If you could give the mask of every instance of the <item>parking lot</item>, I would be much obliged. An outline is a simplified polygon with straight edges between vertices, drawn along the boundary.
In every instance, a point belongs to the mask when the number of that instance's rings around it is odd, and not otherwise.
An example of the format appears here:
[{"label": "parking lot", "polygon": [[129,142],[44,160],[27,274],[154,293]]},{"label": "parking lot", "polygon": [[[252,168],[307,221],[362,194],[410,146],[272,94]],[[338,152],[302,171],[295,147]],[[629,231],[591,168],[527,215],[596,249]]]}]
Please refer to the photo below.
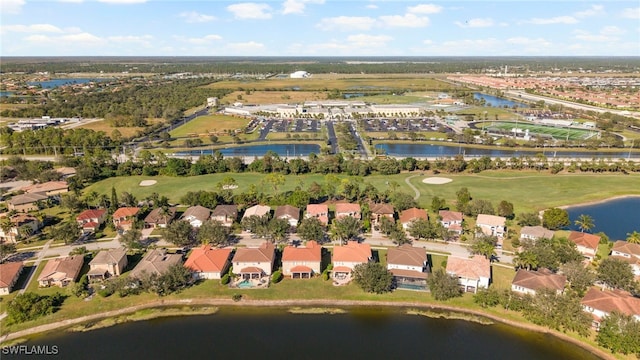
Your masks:
[{"label": "parking lot", "polygon": [[391,118],[387,119],[368,119],[360,120],[362,126],[366,132],[376,132],[399,131],[403,132],[422,131],[440,131],[441,127],[434,118],[397,119]]}]

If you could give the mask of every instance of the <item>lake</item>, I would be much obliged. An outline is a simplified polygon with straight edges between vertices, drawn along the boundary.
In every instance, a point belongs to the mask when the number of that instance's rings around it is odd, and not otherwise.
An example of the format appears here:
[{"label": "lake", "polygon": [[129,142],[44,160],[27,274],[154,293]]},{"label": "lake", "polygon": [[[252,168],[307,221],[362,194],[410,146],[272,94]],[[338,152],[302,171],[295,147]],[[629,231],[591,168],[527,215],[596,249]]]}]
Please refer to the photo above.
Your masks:
[{"label": "lake", "polygon": [[25,345],[57,345],[61,359],[120,359],[307,359],[311,360],[348,359],[516,359],[520,360],[559,359],[598,359],[588,351],[549,335],[531,332],[503,325],[485,325],[459,320],[434,319],[415,315],[406,315],[398,309],[384,308],[350,308],[346,314],[329,315],[313,314],[289,314],[283,309],[223,308],[215,315],[165,318],[124,324],[82,333],[67,333],[59,331],[30,341]]},{"label": "lake", "polygon": [[625,240],[628,236],[625,234],[635,231],[640,231],[640,197],[625,198],[615,199],[596,204],[579,206],[575,206],[567,208],[570,220],[570,229],[580,231],[578,227],[574,223],[580,215],[585,214],[591,216],[594,221],[595,227],[589,231],[592,233],[603,232],[608,235],[612,241],[619,240]]},{"label": "lake", "polygon": [[498,107],[502,108],[506,106],[507,107],[512,108],[513,106],[517,106],[521,108],[526,108],[530,107],[525,103],[517,102],[511,100],[490,95],[476,92],[474,95],[474,99],[478,100],[483,99],[485,100],[485,106]]},{"label": "lake", "polygon": [[237,156],[264,156],[268,151],[272,151],[281,156],[307,156],[311,153],[320,154],[320,146],[315,144],[269,144],[265,145],[256,145],[232,147],[212,150],[208,149],[177,152],[176,155],[183,156],[191,156],[196,157],[202,155],[210,155],[217,151],[218,151],[224,156],[232,157]]},{"label": "lake", "polygon": [[[414,157],[452,157],[461,154],[480,157],[485,156],[507,158],[525,156],[531,156],[542,153],[549,158],[557,157],[562,158],[586,158],[590,159],[594,157],[601,158],[629,158],[629,152],[622,151],[610,152],[592,151],[580,152],[568,150],[561,150],[542,149],[531,151],[525,151],[513,149],[492,149],[478,148],[460,147],[453,144],[449,145],[419,144],[393,143],[383,143],[375,145],[376,148],[384,150],[386,154],[393,156]],[[640,153],[631,153],[631,158],[640,158]]]},{"label": "lake", "polygon": [[0,97],[8,97],[13,96],[14,92],[10,91],[0,91]]},{"label": "lake", "polygon": [[96,82],[107,81],[111,79],[105,79],[75,78],[66,78],[64,79],[53,79],[45,81],[31,82],[27,82],[28,85],[35,86],[40,86],[44,89],[48,89],[55,88],[61,86],[77,84],[84,84],[92,82]]}]

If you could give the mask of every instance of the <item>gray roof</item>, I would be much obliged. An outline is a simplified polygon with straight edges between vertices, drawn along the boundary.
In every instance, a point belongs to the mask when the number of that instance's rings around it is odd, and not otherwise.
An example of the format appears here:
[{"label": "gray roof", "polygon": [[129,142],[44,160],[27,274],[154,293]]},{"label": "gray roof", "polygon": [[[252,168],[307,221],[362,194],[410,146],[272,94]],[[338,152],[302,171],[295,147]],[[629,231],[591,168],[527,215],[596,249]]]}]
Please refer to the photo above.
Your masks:
[{"label": "gray roof", "polygon": [[37,193],[33,193],[31,194],[27,194],[17,195],[11,198],[8,202],[13,205],[20,205],[34,203],[38,201],[44,200],[48,199],[48,196]]},{"label": "gray roof", "polygon": [[188,217],[192,217],[199,220],[203,222],[207,220],[210,216],[211,212],[208,208],[202,206],[196,205],[198,206],[193,206],[188,208],[182,215],[182,219],[186,219]]},{"label": "gray roof", "polygon": [[88,265],[111,264],[115,264],[119,263],[122,258],[126,256],[126,250],[123,248],[119,248],[115,249],[105,250],[99,252],[91,261]]},{"label": "gray roof", "polygon": [[130,273],[130,276],[136,278],[140,278],[145,274],[149,275],[154,273],[160,275],[164,274],[168,269],[171,266],[175,264],[180,264],[182,261],[182,255],[178,254],[167,254],[165,249],[155,249],[148,252]]},{"label": "gray roof", "polygon": [[237,217],[238,209],[237,205],[219,205],[212,211],[211,216],[218,216]]}]

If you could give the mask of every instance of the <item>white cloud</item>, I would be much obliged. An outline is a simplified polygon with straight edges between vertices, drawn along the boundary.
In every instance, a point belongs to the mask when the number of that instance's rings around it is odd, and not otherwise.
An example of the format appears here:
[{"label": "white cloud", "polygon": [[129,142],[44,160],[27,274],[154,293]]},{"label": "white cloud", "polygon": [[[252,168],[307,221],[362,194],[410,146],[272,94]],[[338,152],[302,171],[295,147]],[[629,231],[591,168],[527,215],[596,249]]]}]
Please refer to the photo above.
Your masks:
[{"label": "white cloud", "polygon": [[25,0],[0,0],[0,2],[1,8],[3,13],[10,14],[17,14],[21,12],[23,4],[24,6],[26,2]]},{"label": "white cloud", "polygon": [[303,14],[307,3],[308,4],[323,4],[325,0],[285,0],[283,4],[283,9],[282,13],[286,15],[287,14]]},{"label": "white cloud", "polygon": [[63,30],[53,25],[49,24],[34,24],[30,25],[4,25],[0,27],[2,33],[7,32],[37,33],[62,33]]},{"label": "white cloud", "polygon": [[153,36],[149,35],[143,35],[139,36],[131,35],[125,35],[123,36],[109,36],[107,39],[108,41],[120,44],[124,43],[133,44],[137,44],[144,47],[152,47],[151,40],[153,40]]},{"label": "white cloud", "polygon": [[358,17],[338,16],[340,17],[326,18],[322,19],[316,26],[318,28],[322,30],[340,30],[344,31],[359,30],[368,30],[372,28],[375,23],[375,19],[368,17]]},{"label": "white cloud", "polygon": [[616,26],[606,26],[601,29],[600,33],[604,35],[621,35],[625,33],[626,33],[626,31]]},{"label": "white cloud", "polygon": [[505,41],[509,44],[520,45],[540,47],[548,47],[552,45],[551,42],[548,41],[542,38],[535,38],[535,39],[524,37],[511,37],[513,38],[509,38]]},{"label": "white cloud", "polygon": [[83,0],[58,0],[58,2],[65,3],[82,3],[85,1]]},{"label": "white cloud", "polygon": [[413,14],[407,14],[401,15],[380,16],[379,19],[384,26],[391,27],[408,27],[413,28],[424,27],[429,25],[430,21],[428,17],[420,17]]},{"label": "white cloud", "polygon": [[637,20],[640,19],[640,7],[636,7],[638,8],[625,8],[622,12],[621,16],[624,18],[635,19]]},{"label": "white cloud", "polygon": [[576,12],[574,15],[577,17],[583,18],[584,17],[588,17],[596,15],[603,13],[604,7],[601,5],[592,5],[589,9],[582,11]]},{"label": "white cloud", "polygon": [[232,51],[243,53],[251,53],[254,55],[262,55],[260,54],[256,54],[253,52],[265,50],[264,44],[252,41],[248,41],[250,42],[234,43],[227,44],[227,48]]},{"label": "white cloud", "polygon": [[29,42],[36,43],[44,43],[45,45],[62,46],[82,46],[103,44],[104,40],[92,34],[85,32],[80,33],[58,36],[36,35],[26,36],[25,40]]},{"label": "white cloud", "polygon": [[534,18],[525,22],[538,25],[557,24],[574,24],[578,22],[578,21],[575,17],[571,16],[557,16],[559,17],[547,18]]},{"label": "white cloud", "polygon": [[384,35],[376,35],[360,34],[355,35],[351,35],[347,37],[347,41],[351,44],[349,45],[362,48],[369,47],[384,47],[390,41],[394,39],[390,36]]},{"label": "white cloud", "polygon": [[235,18],[240,19],[269,19],[272,17],[271,12],[271,8],[268,4],[250,3],[239,3],[226,6],[228,11],[234,14]]},{"label": "white cloud", "polygon": [[222,40],[222,36],[214,34],[210,34],[199,38],[189,38],[185,39],[185,41],[190,43],[200,45],[205,44],[209,44],[215,41],[219,41]]},{"label": "white cloud", "polygon": [[365,8],[370,9],[378,9],[378,6],[374,4],[369,4],[365,6]]},{"label": "white cloud", "polygon": [[213,21],[217,18],[213,16],[199,13],[195,11],[190,11],[186,12],[179,13],[179,17],[183,18],[188,23],[201,23]]},{"label": "white cloud", "polygon": [[144,3],[148,1],[146,0],[98,0],[98,2],[111,4],[115,4],[119,5],[120,4],[124,5],[131,4],[135,4]]},{"label": "white cloud", "polygon": [[441,12],[442,8],[443,7],[438,5],[432,4],[420,4],[415,6],[409,7],[408,6],[407,11],[411,13],[428,14],[433,14]]},{"label": "white cloud", "polygon": [[471,19],[466,21],[463,23],[459,21],[456,21],[455,24],[460,27],[465,28],[471,28],[490,27],[494,25],[494,23],[493,19],[489,18],[474,18],[476,19]]}]

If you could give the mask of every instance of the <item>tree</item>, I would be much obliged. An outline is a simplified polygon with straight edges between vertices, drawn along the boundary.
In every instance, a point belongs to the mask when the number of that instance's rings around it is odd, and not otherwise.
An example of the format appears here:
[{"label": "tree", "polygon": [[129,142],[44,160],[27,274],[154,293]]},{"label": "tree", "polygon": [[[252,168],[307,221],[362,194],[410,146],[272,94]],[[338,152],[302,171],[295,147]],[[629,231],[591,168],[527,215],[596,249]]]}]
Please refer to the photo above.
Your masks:
[{"label": "tree", "polygon": [[539,216],[538,213],[533,212],[531,213],[522,213],[518,214],[517,219],[517,224],[521,226],[537,226],[541,225],[541,221]]},{"label": "tree", "polygon": [[227,242],[229,234],[229,228],[223,225],[221,222],[213,220],[207,220],[202,224],[198,230],[197,235],[197,239],[200,243],[205,244],[211,244],[215,246],[223,245]]},{"label": "tree", "polygon": [[353,276],[354,282],[366,292],[379,294],[390,291],[392,286],[393,277],[392,273],[385,268],[382,264],[378,263],[369,262],[356,265],[353,270]]},{"label": "tree", "polygon": [[0,244],[0,260],[2,260],[16,252],[16,248],[15,244],[11,243],[4,243]]},{"label": "tree", "polygon": [[244,229],[254,234],[259,237],[266,237],[268,234],[268,229],[269,219],[268,215],[261,216],[253,215],[242,219],[241,224]]},{"label": "tree", "polygon": [[79,229],[78,224],[74,221],[65,221],[55,226],[51,230],[51,236],[56,239],[61,239],[66,244],[72,243],[78,239],[79,235]]},{"label": "tree", "polygon": [[588,232],[595,226],[593,218],[590,216],[582,213],[574,223],[577,227],[578,226],[581,231],[582,232],[586,231]]},{"label": "tree", "polygon": [[538,267],[538,261],[537,254],[532,251],[523,251],[517,253],[515,258],[514,258],[513,262],[517,270],[518,269],[523,268],[528,270],[537,269]]},{"label": "tree", "polygon": [[570,288],[574,290],[581,298],[585,293],[589,287],[593,285],[596,277],[592,271],[585,267],[582,261],[573,261],[563,264],[560,268],[562,272],[567,278]]},{"label": "tree", "polygon": [[284,241],[287,237],[289,231],[291,227],[289,222],[285,219],[279,218],[274,218],[269,221],[267,228],[268,233],[268,237],[277,243]]},{"label": "tree", "polygon": [[477,237],[474,241],[470,249],[473,254],[477,254],[485,256],[485,258],[490,259],[496,255],[495,249],[498,239],[494,236],[490,236],[482,235],[484,236]]},{"label": "tree", "polygon": [[330,228],[330,235],[332,239],[340,241],[342,244],[349,240],[353,239],[359,235],[361,230],[361,226],[360,221],[353,217],[349,216],[345,216],[334,220]]},{"label": "tree", "polygon": [[426,219],[419,219],[412,220],[407,227],[407,230],[411,236],[418,240],[422,238],[429,239],[433,239],[435,236],[434,230],[430,221]]},{"label": "tree", "polygon": [[456,209],[461,212],[466,213],[467,207],[472,198],[468,188],[464,187],[463,187],[456,192]]},{"label": "tree", "polygon": [[568,213],[566,210],[558,208],[552,208],[547,210],[543,214],[543,226],[551,230],[557,230],[567,226],[570,224],[569,219]]},{"label": "tree", "polygon": [[190,270],[178,263],[170,266],[163,275],[151,274],[140,280],[146,290],[155,293],[160,296],[165,296],[175,292],[177,292],[187,287],[191,284],[192,274]]},{"label": "tree", "polygon": [[407,236],[405,230],[400,227],[396,227],[390,232],[389,237],[393,242],[395,244],[399,246],[405,244],[411,244],[412,242]]},{"label": "tree", "polygon": [[504,200],[502,200],[499,204],[497,210],[497,215],[502,216],[508,219],[513,219],[514,217],[514,208],[513,204]]},{"label": "tree", "polygon": [[27,292],[17,295],[7,306],[8,323],[21,323],[26,321],[33,320],[39,317],[55,312],[62,303],[63,297],[58,293],[49,296],[45,295],[41,295],[31,292]]},{"label": "tree", "polygon": [[188,245],[192,243],[194,239],[193,233],[194,233],[192,226],[189,222],[182,220],[171,222],[162,232],[163,236],[165,240],[177,246],[183,246]]},{"label": "tree", "polygon": [[383,215],[380,219],[378,226],[381,233],[388,236],[396,227],[396,225],[394,221]]},{"label": "tree", "polygon": [[438,213],[440,209],[441,210],[446,208],[446,200],[435,195],[432,199],[431,206],[431,210],[436,213]]},{"label": "tree", "polygon": [[447,274],[444,269],[438,269],[432,273],[432,274],[427,280],[431,294],[433,295],[434,299],[442,301],[455,297],[462,296],[462,291],[458,283],[458,277],[456,276]]},{"label": "tree", "polygon": [[543,288],[538,290],[525,309],[524,313],[525,317],[536,324],[546,326],[553,329],[565,331],[574,331],[582,335],[587,335],[591,323],[591,319],[589,315],[583,311],[580,297],[568,293],[564,294],[558,294],[552,289]]},{"label": "tree", "polygon": [[313,217],[303,219],[297,228],[297,234],[301,239],[306,241],[313,240],[320,242],[324,239],[325,235],[325,231],[323,223],[317,218]]},{"label": "tree", "polygon": [[610,257],[602,260],[597,270],[597,278],[608,286],[615,289],[632,290],[634,287],[634,275],[630,264],[626,262]]},{"label": "tree", "polygon": [[626,241],[629,243],[640,244],[640,232],[634,231],[631,233],[627,233],[627,237]]},{"label": "tree", "polygon": [[640,357],[640,322],[634,319],[632,316],[619,313],[614,311],[603,319],[600,325],[599,331],[596,336],[597,344],[609,349],[614,353],[633,354]]},{"label": "tree", "polygon": [[140,241],[142,234],[140,230],[136,228],[133,228],[121,235],[119,241],[125,248],[130,249],[142,249],[142,244]]},{"label": "tree", "polygon": [[285,179],[286,180],[284,175],[279,173],[270,173],[263,178],[263,182],[267,184],[271,185],[272,188],[274,193],[278,193],[278,188],[285,183]]},{"label": "tree", "polygon": [[111,192],[111,197],[110,208],[111,212],[113,212],[120,206],[119,203],[116,191],[114,187],[112,187]]}]

